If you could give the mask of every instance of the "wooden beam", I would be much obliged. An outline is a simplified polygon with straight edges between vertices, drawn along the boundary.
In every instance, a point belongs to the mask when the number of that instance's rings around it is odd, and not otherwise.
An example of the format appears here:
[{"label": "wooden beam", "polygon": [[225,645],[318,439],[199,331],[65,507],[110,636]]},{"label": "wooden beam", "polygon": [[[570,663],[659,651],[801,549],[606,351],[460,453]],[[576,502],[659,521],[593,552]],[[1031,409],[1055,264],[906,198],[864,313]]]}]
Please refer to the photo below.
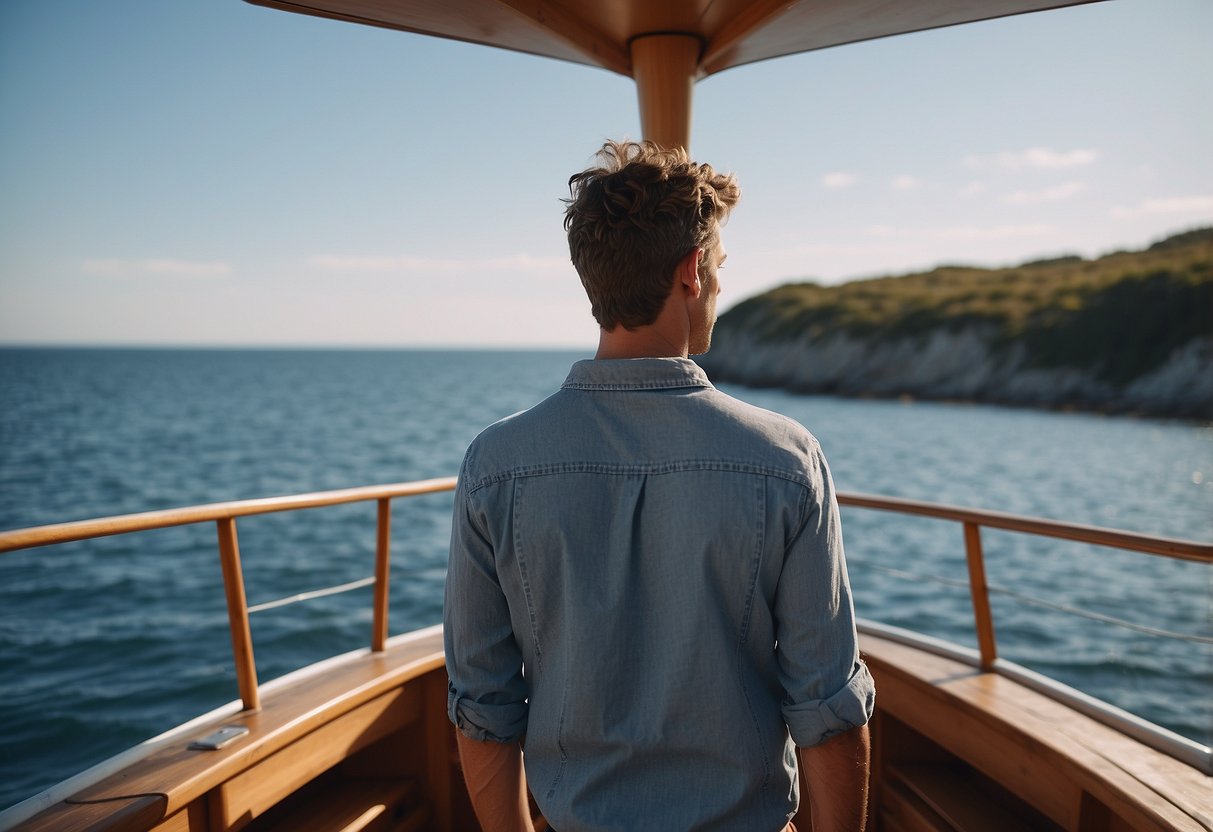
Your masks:
[{"label": "wooden beam", "polygon": [[569,10],[565,5],[545,0],[497,0],[500,4],[509,8],[562,39],[569,45],[603,68],[625,75],[632,75],[631,61],[626,50]]},{"label": "wooden beam", "polygon": [[981,660],[981,668],[986,671],[991,671],[997,656],[996,642],[984,565],[983,551],[979,527],[976,523],[967,522],[963,524],[967,564],[970,575],[969,583],[974,611],[976,630]]},{"label": "wooden beam", "polygon": [[702,60],[704,75],[716,71],[712,64],[752,33],[795,4],[795,0],[757,0],[748,4],[734,17],[729,20],[706,44]]},{"label": "wooden beam", "polygon": [[631,44],[633,74],[637,85],[643,138],[666,147],[683,147],[689,151],[693,89],[697,74],[702,42],[697,36],[686,34],[654,34],[637,37]]},{"label": "wooden beam", "polygon": [[381,653],[385,650],[388,628],[390,561],[390,534],[391,506],[390,497],[377,500],[377,539],[371,647],[372,651]]},{"label": "wooden beam", "polygon": [[426,790],[434,815],[433,829],[451,829],[453,790],[459,785],[452,781],[452,763],[455,752],[452,737],[453,727],[447,717],[448,677],[444,669],[440,672],[429,673],[421,679],[423,702],[423,731],[425,752]]},{"label": "wooden beam", "polygon": [[422,715],[423,694],[420,683],[393,690],[330,721],[274,754],[263,758],[246,770],[227,780],[211,792],[209,802],[212,818],[212,828],[223,830],[237,829],[264,814],[318,776],[377,741],[417,721]]},{"label": "wooden beam", "polygon": [[235,519],[230,517],[217,520],[218,538],[229,620],[229,624],[239,691],[245,711],[256,711],[260,709],[260,700],[249,619],[249,614],[240,558]]}]

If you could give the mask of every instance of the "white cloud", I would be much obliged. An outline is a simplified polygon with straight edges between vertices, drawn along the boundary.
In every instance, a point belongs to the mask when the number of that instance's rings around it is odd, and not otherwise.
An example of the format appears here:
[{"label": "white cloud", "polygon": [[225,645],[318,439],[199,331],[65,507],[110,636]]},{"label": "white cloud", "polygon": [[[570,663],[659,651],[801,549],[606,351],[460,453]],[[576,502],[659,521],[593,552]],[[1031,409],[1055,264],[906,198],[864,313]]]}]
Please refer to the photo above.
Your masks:
[{"label": "white cloud", "polygon": [[161,258],[145,258],[143,259],[89,259],[82,262],[81,267],[85,274],[104,277],[128,277],[140,275],[153,275],[186,278],[210,278],[230,275],[232,270],[228,263],[220,261],[199,262]]},{"label": "white cloud", "polygon": [[963,198],[971,198],[986,192],[987,188],[984,182],[978,181],[972,181],[957,192],[957,196]]},{"label": "white cloud", "polygon": [[994,168],[1015,171],[1026,169],[1045,169],[1050,170],[1065,169],[1092,164],[1099,158],[1099,152],[1094,149],[1077,149],[1064,152],[1045,147],[1033,147],[1022,151],[1006,152],[990,155],[970,155],[963,160],[966,167],[979,169]]},{"label": "white cloud", "polygon": [[1029,191],[1021,190],[1012,193],[1003,198],[1003,202],[1014,205],[1025,205],[1066,200],[1075,196],[1085,190],[1085,184],[1077,181],[1073,181],[1041,190]]},{"label": "white cloud", "polygon": [[835,190],[849,187],[857,182],[858,178],[855,174],[841,171],[836,171],[825,174],[822,178],[822,186],[828,189]]},{"label": "white cloud", "polygon": [[427,274],[502,271],[546,272],[572,269],[568,257],[538,257],[523,253],[503,256],[476,258],[438,258],[403,255],[315,255],[307,259],[307,265],[316,269],[347,272],[419,272]]},{"label": "white cloud", "polygon": [[1054,227],[1043,224],[1030,224],[1028,225],[1004,225],[984,227],[978,226],[959,226],[928,228],[902,228],[887,226],[873,226],[867,230],[870,235],[880,238],[890,238],[939,241],[994,240],[1045,236],[1054,233]]},{"label": "white cloud", "polygon": [[1148,215],[1185,214],[1204,215],[1213,219],[1213,195],[1193,195],[1195,196],[1160,198],[1152,198],[1141,201],[1133,207],[1116,206],[1109,212],[1116,219],[1125,219]]},{"label": "white cloud", "polygon": [[890,183],[890,189],[897,191],[903,191],[914,190],[922,185],[923,181],[911,175],[902,174],[894,177]]}]

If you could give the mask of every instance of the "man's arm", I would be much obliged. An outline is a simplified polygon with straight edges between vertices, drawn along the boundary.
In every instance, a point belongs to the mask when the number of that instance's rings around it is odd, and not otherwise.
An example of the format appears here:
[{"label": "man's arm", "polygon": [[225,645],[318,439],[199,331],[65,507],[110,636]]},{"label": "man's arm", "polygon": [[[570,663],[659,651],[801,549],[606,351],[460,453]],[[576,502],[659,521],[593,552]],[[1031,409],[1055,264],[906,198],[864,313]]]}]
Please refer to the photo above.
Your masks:
[{"label": "man's arm", "polygon": [[474,740],[456,731],[459,750],[468,790],[477,818],[485,832],[535,832],[529,813],[528,796],[519,743],[502,743]]},{"label": "man's arm", "polygon": [[834,736],[818,745],[799,749],[799,757],[804,774],[811,810],[812,832],[862,832],[866,823],[870,759],[870,741],[868,725],[864,725]]},{"label": "man's arm", "polygon": [[483,513],[477,511],[468,492],[468,462],[465,457],[456,492],[444,606],[444,638],[448,676],[448,713],[454,725],[469,794],[481,827],[489,832],[532,832],[519,739],[526,734],[528,690],[523,673],[523,657],[512,631],[509,605],[497,577],[495,555]]}]

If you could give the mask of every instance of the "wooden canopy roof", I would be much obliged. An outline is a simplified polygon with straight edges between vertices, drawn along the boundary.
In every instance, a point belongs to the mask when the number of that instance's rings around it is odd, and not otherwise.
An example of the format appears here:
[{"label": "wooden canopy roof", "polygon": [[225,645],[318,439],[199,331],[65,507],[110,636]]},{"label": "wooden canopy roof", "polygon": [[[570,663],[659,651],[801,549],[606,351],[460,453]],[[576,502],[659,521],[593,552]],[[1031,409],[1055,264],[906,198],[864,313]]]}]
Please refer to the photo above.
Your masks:
[{"label": "wooden canopy roof", "polygon": [[691,87],[695,81],[732,67],[776,57],[904,33],[1089,2],[1095,0],[247,0],[255,4],[295,12],[488,45],[604,68],[637,79],[644,137],[666,144],[689,144]]}]

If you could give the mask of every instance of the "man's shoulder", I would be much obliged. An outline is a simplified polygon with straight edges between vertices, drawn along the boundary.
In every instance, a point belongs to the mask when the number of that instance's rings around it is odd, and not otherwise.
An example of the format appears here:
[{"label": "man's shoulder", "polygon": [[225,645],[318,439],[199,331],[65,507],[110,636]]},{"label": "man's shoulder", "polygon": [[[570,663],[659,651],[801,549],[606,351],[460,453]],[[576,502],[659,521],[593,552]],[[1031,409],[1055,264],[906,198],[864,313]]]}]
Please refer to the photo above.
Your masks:
[{"label": "man's shoulder", "polygon": [[736,470],[751,469],[777,473],[799,481],[812,482],[819,480],[822,457],[819,442],[808,429],[790,417],[753,405],[708,386],[683,395],[667,396],[654,390],[651,403],[639,405],[635,398],[616,408],[566,389],[559,390],[537,404],[489,425],[470,443],[463,470],[473,488],[528,472],[547,471],[578,464],[623,465],[664,465],[691,460],[701,464],[712,460]]},{"label": "man's shoulder", "polygon": [[543,438],[549,429],[560,421],[555,400],[560,395],[558,391],[547,398],[530,407],[503,418],[481,430],[469,445],[464,464],[466,472],[480,475],[516,465],[519,461],[534,457],[542,447]]},{"label": "man's shoulder", "polygon": [[560,415],[556,412],[560,409],[559,400],[562,391],[558,390],[529,407],[502,418],[482,429],[473,441],[473,445],[511,444],[523,437],[533,435],[536,430],[542,430],[544,425],[560,419]]},{"label": "man's shoulder", "polygon": [[721,391],[714,389],[710,398],[711,404],[725,417],[722,421],[731,429],[740,433],[752,435],[756,440],[770,443],[774,447],[814,454],[819,448],[818,440],[804,425],[789,416],[743,401]]}]

